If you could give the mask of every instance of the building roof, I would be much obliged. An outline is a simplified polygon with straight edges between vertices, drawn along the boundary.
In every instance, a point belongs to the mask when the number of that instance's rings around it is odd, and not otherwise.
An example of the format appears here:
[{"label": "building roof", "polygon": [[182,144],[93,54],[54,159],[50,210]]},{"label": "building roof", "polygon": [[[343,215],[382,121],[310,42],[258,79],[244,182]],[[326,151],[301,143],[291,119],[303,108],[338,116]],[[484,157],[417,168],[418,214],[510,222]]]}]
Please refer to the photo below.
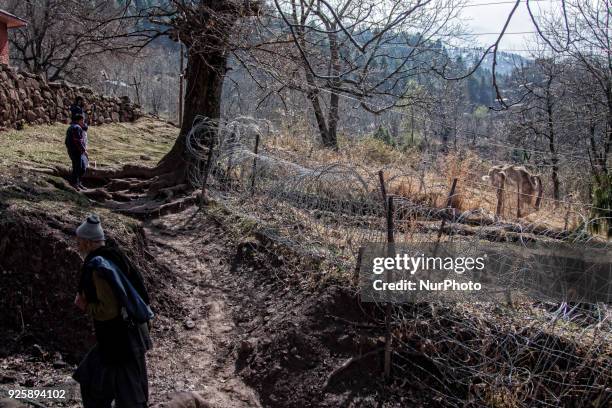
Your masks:
[{"label": "building roof", "polygon": [[0,22],[7,24],[7,28],[16,28],[23,27],[27,25],[26,21],[12,14],[7,12],[4,10],[0,9]]}]

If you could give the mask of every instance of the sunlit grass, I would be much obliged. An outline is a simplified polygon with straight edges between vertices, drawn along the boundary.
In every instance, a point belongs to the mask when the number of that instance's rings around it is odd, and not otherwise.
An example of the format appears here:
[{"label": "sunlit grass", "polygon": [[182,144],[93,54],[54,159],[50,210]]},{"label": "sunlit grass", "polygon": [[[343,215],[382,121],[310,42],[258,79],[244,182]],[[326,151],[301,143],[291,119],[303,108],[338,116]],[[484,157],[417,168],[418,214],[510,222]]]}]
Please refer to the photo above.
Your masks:
[{"label": "sunlit grass", "polygon": [[[155,164],[171,147],[178,134],[178,129],[164,122],[152,118],[144,117],[133,123],[116,123],[100,126],[89,127],[88,136],[88,145],[91,164],[100,167],[118,167],[127,163],[136,163]],[[51,166],[59,164],[69,165],[69,161],[64,143],[67,124],[54,124],[41,126],[27,126],[22,130],[11,130],[4,132],[0,132],[0,167],[29,166]]]}]

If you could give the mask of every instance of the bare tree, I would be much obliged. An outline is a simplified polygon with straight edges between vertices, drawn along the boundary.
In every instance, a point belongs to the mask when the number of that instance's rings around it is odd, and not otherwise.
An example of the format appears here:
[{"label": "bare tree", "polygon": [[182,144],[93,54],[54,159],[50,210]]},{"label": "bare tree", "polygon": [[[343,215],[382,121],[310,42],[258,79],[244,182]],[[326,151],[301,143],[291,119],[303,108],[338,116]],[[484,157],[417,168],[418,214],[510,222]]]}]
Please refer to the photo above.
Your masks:
[{"label": "bare tree", "polygon": [[139,27],[133,24],[143,17],[133,11],[130,0],[120,8],[117,1],[99,0],[78,2],[71,0],[5,0],[0,3],[1,7],[27,20],[27,27],[11,31],[10,38],[15,59],[31,72],[45,75],[50,81],[62,78],[75,79],[82,77],[88,60],[105,53],[133,53],[145,46],[159,34],[156,30]]},{"label": "bare tree", "polygon": [[536,18],[529,8],[531,17],[541,38],[546,42],[551,51],[568,60],[579,70],[582,77],[582,82],[591,82],[597,85],[596,93],[592,87],[587,87],[589,93],[587,97],[596,105],[604,106],[606,110],[605,121],[606,125],[603,133],[600,138],[594,133],[590,139],[590,152],[594,161],[596,178],[603,174],[608,174],[608,160],[612,143],[612,3],[608,0],[581,1],[577,0],[562,0],[562,7],[558,13]]},{"label": "bare tree", "polygon": [[557,63],[555,58],[537,58],[533,64],[523,69],[521,86],[529,91],[529,96],[524,105],[520,110],[521,120],[519,124],[527,133],[536,137],[532,145],[537,149],[541,139],[545,139],[549,155],[549,162],[553,187],[553,196],[554,200],[560,200],[559,159],[558,151],[559,147],[559,133],[557,121],[561,118],[557,115],[558,105],[563,103],[565,92],[565,87],[562,81],[564,65]]},{"label": "bare tree", "polygon": [[609,161],[612,144],[612,3],[608,0],[583,1],[579,0],[561,0],[561,7],[558,12],[536,18],[527,1],[529,13],[541,39],[549,46],[551,51],[567,59],[579,73],[582,82],[596,85],[582,88],[589,93],[584,95],[585,107],[590,115],[602,109],[604,112],[603,127],[593,120],[588,128],[589,154],[594,176],[594,185],[591,191],[593,205],[592,212],[596,222],[592,224],[595,230],[606,229],[608,236],[612,236],[612,225],[607,221],[612,213],[612,179],[609,169]]},{"label": "bare tree", "polygon": [[[186,183],[189,171],[193,163],[187,151],[186,138],[193,125],[196,116],[200,115],[213,119],[220,118],[222,86],[227,70],[228,58],[233,48],[238,46],[234,41],[237,37],[232,35],[238,30],[236,23],[240,18],[251,16],[257,13],[260,7],[258,2],[226,0],[196,1],[173,0],[169,9],[158,8],[150,13],[152,21],[169,28],[168,33],[175,40],[180,40],[187,48],[186,87],[182,125],[179,136],[170,152],[163,157],[154,172],[157,178],[150,191],[155,191],[160,188]],[[210,129],[202,138],[214,140],[215,129]],[[205,139],[202,144],[211,144]]]},{"label": "bare tree", "polygon": [[397,106],[406,106],[416,102],[407,97],[410,80],[431,68],[435,55],[441,51],[441,45],[432,40],[438,35],[450,33],[454,27],[452,20],[457,15],[461,2],[457,0],[382,0],[344,0],[338,1],[316,0],[274,0],[275,15],[280,21],[273,25],[268,36],[274,38],[258,48],[249,64],[265,69],[278,84],[280,90],[291,89],[304,93],[311,106],[323,146],[337,148],[337,131],[341,107],[341,97],[353,98],[366,111],[376,114]]}]

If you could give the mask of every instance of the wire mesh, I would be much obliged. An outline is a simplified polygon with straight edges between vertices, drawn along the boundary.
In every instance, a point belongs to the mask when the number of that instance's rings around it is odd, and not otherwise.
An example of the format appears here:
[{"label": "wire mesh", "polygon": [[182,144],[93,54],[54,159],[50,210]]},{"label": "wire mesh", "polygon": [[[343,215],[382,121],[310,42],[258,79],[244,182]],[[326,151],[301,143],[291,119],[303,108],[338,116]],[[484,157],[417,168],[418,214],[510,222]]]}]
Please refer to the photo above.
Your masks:
[{"label": "wire mesh", "polygon": [[[509,185],[501,195],[496,186],[483,182],[475,169],[453,170],[450,164],[424,154],[422,162],[373,169],[363,165],[334,162],[321,164],[307,157],[294,155],[266,146],[266,140],[274,136],[274,128],[266,121],[241,117],[225,122],[197,119],[188,139],[188,146],[195,161],[192,182],[199,187],[206,181],[209,193],[226,206],[256,223],[262,232],[300,252],[323,258],[350,277],[358,259],[359,248],[368,243],[385,242],[387,236],[386,211],[378,170],[383,170],[385,193],[394,197],[393,234],[397,243],[414,244],[432,242],[439,238],[444,242],[460,241],[477,247],[484,242],[513,242],[519,246],[533,241],[552,246],[559,243],[587,243],[594,248],[609,248],[609,240],[590,232],[590,206],[576,201],[553,200],[545,196],[539,209],[533,205],[535,196],[523,201],[523,213],[519,219],[516,211],[521,194]],[[610,312],[604,304],[591,305],[526,301],[510,305],[466,302],[451,305],[425,304],[394,305],[392,311],[393,372],[396,386],[410,382],[433,394],[442,406],[609,406],[612,396],[612,358]],[[458,178],[454,196],[448,197],[452,178]],[[372,316],[383,328],[384,322],[381,313]],[[500,195],[504,203],[502,211],[497,211]]]}]

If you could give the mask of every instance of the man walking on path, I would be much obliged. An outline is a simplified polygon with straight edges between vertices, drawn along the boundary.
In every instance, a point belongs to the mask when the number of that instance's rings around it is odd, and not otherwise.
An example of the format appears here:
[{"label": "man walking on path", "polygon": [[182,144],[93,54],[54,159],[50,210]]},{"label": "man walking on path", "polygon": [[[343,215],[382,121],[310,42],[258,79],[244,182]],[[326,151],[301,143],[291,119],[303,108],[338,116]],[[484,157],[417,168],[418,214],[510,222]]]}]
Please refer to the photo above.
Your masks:
[{"label": "man walking on path", "polygon": [[143,408],[147,406],[148,396],[148,382],[145,357],[146,352],[151,346],[148,329],[148,322],[153,315],[149,306],[149,298],[141,274],[131,261],[118,248],[105,245],[105,236],[98,215],[90,215],[76,230],[78,249],[84,259],[78,291],[74,304],[93,318],[96,341],[96,345],[90,350],[72,376],[81,386],[82,404],[84,408],[110,408],[114,400],[116,408]]},{"label": "man walking on path", "polygon": [[74,188],[78,190],[86,188],[81,183],[81,179],[85,173],[88,166],[88,162],[87,141],[83,131],[84,121],[82,114],[77,113],[72,116],[72,119],[71,123],[66,133],[65,143],[67,148],[68,154],[72,163],[71,183]]}]

